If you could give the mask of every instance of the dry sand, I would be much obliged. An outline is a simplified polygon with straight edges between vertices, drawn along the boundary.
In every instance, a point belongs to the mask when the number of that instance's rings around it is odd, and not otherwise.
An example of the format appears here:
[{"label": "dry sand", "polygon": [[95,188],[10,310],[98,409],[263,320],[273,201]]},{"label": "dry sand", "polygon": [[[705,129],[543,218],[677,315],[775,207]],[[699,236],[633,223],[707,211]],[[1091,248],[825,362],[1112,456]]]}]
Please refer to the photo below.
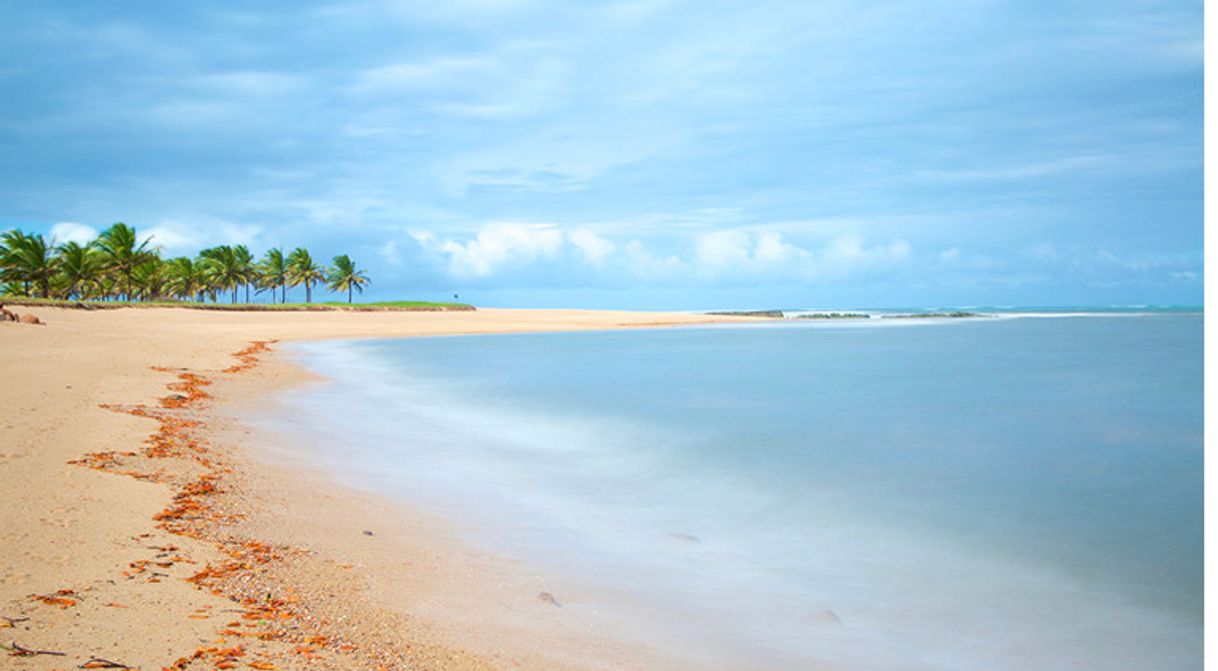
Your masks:
[{"label": "dry sand", "polygon": [[[140,669],[294,669],[673,668],[707,661],[633,645],[628,625],[605,622],[579,609],[578,587],[460,545],[446,522],[341,488],[292,458],[291,447],[252,433],[224,408],[248,408],[272,390],[308,381],[307,373],[274,356],[274,341],[316,339],[643,327],[729,321],[734,318],[681,314],[559,310],[490,310],[444,313],[230,313],[171,309],[86,311],[19,307],[44,319],[45,327],[0,322],[0,602],[0,667],[20,669],[107,668],[109,662]],[[541,593],[574,603],[556,606]]]}]

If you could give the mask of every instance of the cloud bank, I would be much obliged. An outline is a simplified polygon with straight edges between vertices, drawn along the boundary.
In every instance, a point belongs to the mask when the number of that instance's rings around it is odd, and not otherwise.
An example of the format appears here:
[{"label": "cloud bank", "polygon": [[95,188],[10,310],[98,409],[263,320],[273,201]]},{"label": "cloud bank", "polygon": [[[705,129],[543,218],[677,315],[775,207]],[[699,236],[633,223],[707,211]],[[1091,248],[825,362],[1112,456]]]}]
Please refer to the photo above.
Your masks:
[{"label": "cloud bank", "polygon": [[792,300],[831,289],[840,302],[1199,303],[1202,231],[1202,5],[1196,2],[1082,3],[1040,7],[1021,2],[784,3],[464,1],[432,6],[388,0],[341,0],[322,3],[277,2],[239,10],[207,5],[25,3],[6,8],[0,41],[0,227],[19,226],[73,239],[116,221],[135,223],[170,254],[231,240],[254,247],[308,245],[321,257],[350,252],[377,277],[370,299],[477,286],[512,300],[607,305],[667,305]]}]

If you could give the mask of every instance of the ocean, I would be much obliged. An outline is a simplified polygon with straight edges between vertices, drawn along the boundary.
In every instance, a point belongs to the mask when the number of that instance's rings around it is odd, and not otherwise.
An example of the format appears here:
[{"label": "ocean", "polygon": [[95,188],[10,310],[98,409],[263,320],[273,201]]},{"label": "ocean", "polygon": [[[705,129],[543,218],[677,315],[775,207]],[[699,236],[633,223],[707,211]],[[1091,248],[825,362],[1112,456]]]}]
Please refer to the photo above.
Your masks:
[{"label": "ocean", "polygon": [[286,394],[270,425],[306,438],[308,458],[344,483],[459,521],[470,544],[596,583],[619,597],[585,606],[643,624],[656,645],[712,651],[716,658],[798,669],[824,664],[845,669],[1194,669],[1202,664],[1203,594],[1203,318],[1198,312],[1007,312],[976,319],[785,320],[758,324],[601,332],[466,336],[292,344],[292,356],[330,381]]}]

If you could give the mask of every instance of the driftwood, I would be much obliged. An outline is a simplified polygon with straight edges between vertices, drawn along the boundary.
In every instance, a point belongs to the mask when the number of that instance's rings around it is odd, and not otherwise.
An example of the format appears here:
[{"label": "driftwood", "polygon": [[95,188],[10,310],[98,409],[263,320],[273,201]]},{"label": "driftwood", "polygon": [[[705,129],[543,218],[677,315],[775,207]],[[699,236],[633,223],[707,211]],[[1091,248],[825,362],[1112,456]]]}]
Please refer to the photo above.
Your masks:
[{"label": "driftwood", "polygon": [[[83,669],[124,669],[131,670],[135,668],[119,662],[97,657],[92,657],[76,668]],[[13,641],[8,648],[11,656],[18,656],[23,657],[44,655],[53,656],[66,656],[65,652],[27,648]]]},{"label": "driftwood", "polygon": [[66,653],[55,651],[41,650],[26,648],[13,641],[10,647],[10,656],[35,656],[39,655],[66,656]]},{"label": "driftwood", "polygon": [[128,665],[100,658],[93,657],[77,667],[81,669],[133,669]]}]

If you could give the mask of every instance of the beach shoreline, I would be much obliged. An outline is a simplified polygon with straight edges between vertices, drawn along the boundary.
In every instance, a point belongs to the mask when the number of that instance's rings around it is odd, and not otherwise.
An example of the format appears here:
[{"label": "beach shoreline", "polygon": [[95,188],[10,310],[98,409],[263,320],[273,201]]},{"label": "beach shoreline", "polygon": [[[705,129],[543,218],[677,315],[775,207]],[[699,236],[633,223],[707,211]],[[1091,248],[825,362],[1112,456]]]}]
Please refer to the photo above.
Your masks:
[{"label": "beach shoreline", "polygon": [[258,503],[241,506],[248,516],[240,526],[241,534],[278,546],[307,548],[322,559],[313,569],[312,590],[353,578],[367,585],[363,593],[345,598],[347,612],[374,609],[407,615],[427,625],[414,636],[434,638],[445,645],[466,648],[504,668],[569,669],[716,669],[712,662],[688,651],[657,649],[645,634],[591,605],[613,600],[597,585],[470,545],[463,537],[464,523],[380,494],[353,488],[332,477],[311,456],[315,450],[342,449],[342,445],[300,444],[300,434],[281,434],[258,426],[253,418],[276,412],[283,392],[326,382],[278,348],[264,357],[250,376],[220,383],[215,393],[216,405],[209,433],[213,442],[240,451],[244,491],[257,493]]},{"label": "beach shoreline", "polygon": [[544,639],[463,636],[442,613],[470,605],[450,602],[462,582],[479,573],[480,586],[496,585],[516,595],[528,622],[563,611],[542,597],[546,587],[511,581],[497,561],[447,541],[443,523],[420,515],[407,518],[374,497],[338,489],[300,467],[259,458],[251,431],[224,408],[251,406],[270,392],[307,381],[307,374],[256,342],[654,327],[745,320],[692,314],[545,310],[490,310],[438,313],[216,313],[167,309],[93,312],[47,308],[30,310],[48,326],[4,325],[0,338],[9,359],[0,393],[0,479],[7,493],[1,526],[5,558],[0,566],[0,635],[18,669],[48,669],[111,662],[135,668],[412,668],[612,668],[660,660],[649,652],[625,651],[594,632],[577,632]]}]

